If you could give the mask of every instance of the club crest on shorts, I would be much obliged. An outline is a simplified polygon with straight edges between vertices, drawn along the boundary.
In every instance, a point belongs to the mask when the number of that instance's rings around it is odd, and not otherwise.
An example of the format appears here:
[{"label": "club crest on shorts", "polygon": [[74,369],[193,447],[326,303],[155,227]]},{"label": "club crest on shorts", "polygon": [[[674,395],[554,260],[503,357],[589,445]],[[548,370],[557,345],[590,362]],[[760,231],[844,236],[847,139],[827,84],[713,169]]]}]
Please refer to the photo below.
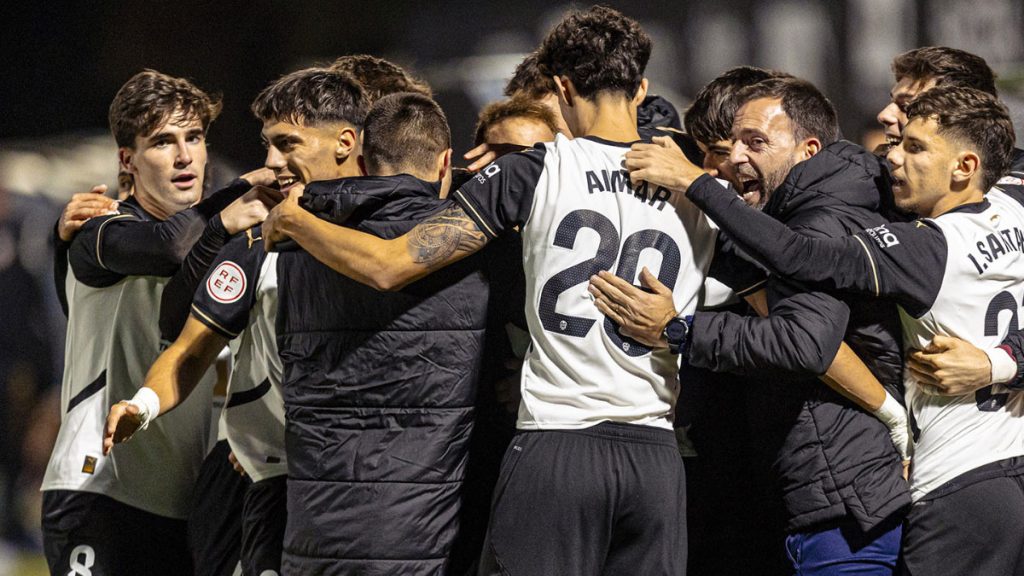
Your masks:
[{"label": "club crest on shorts", "polygon": [[247,280],[242,268],[232,261],[224,261],[213,270],[206,282],[206,289],[209,295],[217,302],[227,304],[232,303],[240,299],[245,289]]}]

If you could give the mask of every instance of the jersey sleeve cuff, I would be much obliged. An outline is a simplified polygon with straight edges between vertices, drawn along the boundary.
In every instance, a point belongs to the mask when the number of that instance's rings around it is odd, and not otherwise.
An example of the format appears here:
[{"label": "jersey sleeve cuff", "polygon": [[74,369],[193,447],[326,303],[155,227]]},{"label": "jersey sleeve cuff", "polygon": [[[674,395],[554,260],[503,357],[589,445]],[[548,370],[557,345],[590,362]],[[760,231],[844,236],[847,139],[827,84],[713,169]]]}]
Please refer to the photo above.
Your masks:
[{"label": "jersey sleeve cuff", "polygon": [[488,238],[492,240],[498,236],[498,229],[483,216],[483,213],[479,206],[460,189],[453,192],[452,195],[453,200],[458,203],[477,226]]},{"label": "jersey sleeve cuff", "polygon": [[193,303],[191,309],[192,316],[212,330],[225,338],[232,339],[236,338],[240,332],[230,330],[217,321],[213,316]]},{"label": "jersey sleeve cuff", "polygon": [[1006,348],[1000,346],[995,348],[984,350],[990,361],[991,365],[991,384],[1004,384],[1009,382],[1015,378],[1017,374],[1018,368],[1017,362]]}]

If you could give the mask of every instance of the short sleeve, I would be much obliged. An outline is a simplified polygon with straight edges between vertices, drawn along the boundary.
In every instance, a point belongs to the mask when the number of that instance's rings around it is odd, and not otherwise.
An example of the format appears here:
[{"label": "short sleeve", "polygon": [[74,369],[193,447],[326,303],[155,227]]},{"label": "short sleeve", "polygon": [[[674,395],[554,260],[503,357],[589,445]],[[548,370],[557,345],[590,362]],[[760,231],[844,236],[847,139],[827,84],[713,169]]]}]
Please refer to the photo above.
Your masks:
[{"label": "short sleeve", "polygon": [[467,214],[490,239],[494,239],[504,231],[525,224],[531,213],[535,191],[544,169],[545,146],[539,144],[534,148],[501,157],[484,168],[452,194],[452,198],[460,205]]},{"label": "short sleeve", "polygon": [[247,327],[250,311],[255,303],[260,271],[266,256],[262,241],[258,239],[258,231],[254,229],[252,235],[238,235],[226,244],[214,261],[202,283],[198,286],[192,304],[191,315],[216,332],[230,339],[237,337]]},{"label": "short sleeve", "polygon": [[889,224],[866,230],[854,236],[863,246],[869,259],[873,274],[872,280],[876,286],[876,296],[893,299],[903,307],[906,312],[917,319],[931,308],[941,287],[946,267],[947,246],[945,237],[939,229],[929,222],[920,221]]}]

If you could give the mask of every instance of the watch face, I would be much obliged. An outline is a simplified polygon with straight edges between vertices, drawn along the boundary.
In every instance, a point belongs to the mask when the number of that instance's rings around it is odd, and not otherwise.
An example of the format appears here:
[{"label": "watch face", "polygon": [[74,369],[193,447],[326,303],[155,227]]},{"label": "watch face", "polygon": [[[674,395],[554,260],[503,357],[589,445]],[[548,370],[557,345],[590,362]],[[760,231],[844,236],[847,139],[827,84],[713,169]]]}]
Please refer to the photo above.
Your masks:
[{"label": "watch face", "polygon": [[665,328],[666,337],[671,340],[678,340],[685,336],[686,332],[686,325],[682,320],[676,319],[672,319]]}]

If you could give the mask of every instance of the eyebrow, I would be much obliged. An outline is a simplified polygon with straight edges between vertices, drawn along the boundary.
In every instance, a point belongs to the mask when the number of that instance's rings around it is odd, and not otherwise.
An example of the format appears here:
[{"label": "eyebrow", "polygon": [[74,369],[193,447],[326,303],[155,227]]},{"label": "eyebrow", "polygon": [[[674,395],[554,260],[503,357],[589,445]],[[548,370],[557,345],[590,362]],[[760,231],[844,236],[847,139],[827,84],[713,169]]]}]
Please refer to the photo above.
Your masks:
[{"label": "eyebrow", "polygon": [[756,135],[761,137],[767,140],[768,139],[766,134],[758,128],[747,127],[739,129],[736,133],[735,131],[733,135],[734,140],[746,135]]}]

